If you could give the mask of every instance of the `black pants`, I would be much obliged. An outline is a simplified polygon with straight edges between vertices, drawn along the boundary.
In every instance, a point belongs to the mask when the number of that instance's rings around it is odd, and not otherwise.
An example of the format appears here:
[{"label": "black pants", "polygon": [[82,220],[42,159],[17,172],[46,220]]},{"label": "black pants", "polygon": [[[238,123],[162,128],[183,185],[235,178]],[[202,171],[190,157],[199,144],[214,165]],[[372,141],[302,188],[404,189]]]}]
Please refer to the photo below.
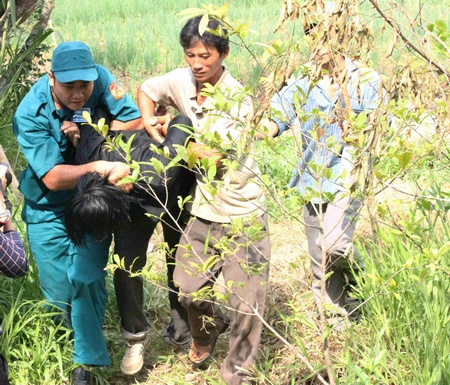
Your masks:
[{"label": "black pants", "polygon": [[10,385],[10,383],[8,377],[8,365],[6,360],[4,356],[0,354],[0,385]]},{"label": "black pants", "polygon": [[[115,234],[115,253],[124,259],[125,270],[117,269],[114,274],[114,283],[117,302],[123,328],[132,335],[149,329],[149,324],[143,309],[143,277],[130,277],[129,271],[136,272],[144,268],[147,261],[146,254],[149,240],[153,233],[157,223],[143,213],[133,217],[131,222],[125,223],[123,229]],[[178,290],[173,283],[173,274],[175,266],[175,257],[176,247],[182,234],[177,230],[177,226],[166,213],[161,220],[165,242],[167,242],[169,251],[166,252],[168,292],[174,331],[175,335],[182,335],[189,332],[186,310],[182,307],[178,300]],[[176,209],[172,214],[176,219],[179,214]],[[182,223],[181,219],[177,222]]]}]

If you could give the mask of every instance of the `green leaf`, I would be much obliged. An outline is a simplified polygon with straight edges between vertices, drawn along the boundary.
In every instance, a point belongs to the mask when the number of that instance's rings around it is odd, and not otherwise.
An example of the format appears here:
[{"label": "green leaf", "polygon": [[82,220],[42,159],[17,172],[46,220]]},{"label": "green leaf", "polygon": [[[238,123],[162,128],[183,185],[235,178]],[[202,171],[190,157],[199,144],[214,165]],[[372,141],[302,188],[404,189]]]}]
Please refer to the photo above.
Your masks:
[{"label": "green leaf", "polygon": [[440,259],[442,257],[448,256],[450,251],[450,242],[447,242],[443,245],[442,245],[436,253],[435,256],[436,259]]},{"label": "green leaf", "polygon": [[202,36],[207,29],[208,28],[209,18],[208,14],[204,14],[201,19],[199,25],[199,34]]},{"label": "green leaf", "polygon": [[198,159],[198,156],[196,154],[192,153],[191,153],[187,161],[188,167],[189,169],[193,169]]},{"label": "green leaf", "polygon": [[397,285],[396,281],[393,279],[392,278],[389,282],[389,287],[391,290],[395,290],[395,289]]},{"label": "green leaf", "polygon": [[82,114],[83,119],[87,121],[86,122],[89,124],[93,124],[92,123],[91,115],[87,111],[83,111]]},{"label": "green leaf", "polygon": [[218,259],[217,255],[213,255],[206,260],[203,265],[203,272],[208,272],[206,271],[212,270],[216,263],[217,263]]},{"label": "green leaf", "polygon": [[215,163],[214,163],[210,165],[208,169],[208,179],[213,180],[217,173],[217,167]]},{"label": "green leaf", "polygon": [[177,199],[178,206],[182,211],[184,208],[185,204],[191,200],[193,196],[189,195],[183,199],[183,197],[182,196],[178,196]]},{"label": "green leaf", "polygon": [[221,19],[225,19],[225,18],[227,15],[229,7],[228,3],[216,9],[214,13],[215,13],[216,17],[220,18]]},{"label": "green leaf", "polygon": [[373,361],[373,366],[378,366],[386,354],[386,350],[384,348],[380,353],[379,352]]},{"label": "green leaf", "polygon": [[162,162],[158,159],[154,158],[152,158],[149,163],[154,167],[157,174],[159,175],[163,172],[165,167],[164,166]]},{"label": "green leaf", "polygon": [[424,210],[429,211],[433,208],[433,207],[432,203],[428,200],[424,199],[418,199],[417,202],[418,206]]},{"label": "green leaf", "polygon": [[401,168],[404,169],[407,167],[411,160],[413,155],[412,152],[408,151],[405,152],[401,154],[397,154],[396,157],[399,162]]},{"label": "green leaf", "polygon": [[204,246],[203,254],[207,255],[209,242],[210,240],[210,229],[208,229],[208,232],[205,239]]}]

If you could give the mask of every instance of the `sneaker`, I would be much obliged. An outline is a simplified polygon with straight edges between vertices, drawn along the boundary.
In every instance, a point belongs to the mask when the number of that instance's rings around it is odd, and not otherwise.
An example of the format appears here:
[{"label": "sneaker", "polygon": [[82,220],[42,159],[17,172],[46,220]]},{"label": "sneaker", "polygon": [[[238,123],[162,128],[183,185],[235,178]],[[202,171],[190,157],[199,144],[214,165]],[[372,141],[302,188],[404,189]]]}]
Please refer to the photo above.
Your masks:
[{"label": "sneaker", "polygon": [[120,368],[123,374],[128,375],[133,375],[137,373],[142,369],[144,361],[144,352],[150,341],[148,333],[146,333],[145,338],[140,340],[126,340],[127,348],[121,362]]},{"label": "sneaker", "polygon": [[352,325],[348,317],[346,316],[335,315],[327,319],[327,321],[328,325],[332,327],[332,330],[334,330],[337,332],[344,332],[349,329]]},{"label": "sneaker", "polygon": [[72,371],[72,378],[71,385],[93,385],[93,375],[91,371],[81,366],[79,366]]}]

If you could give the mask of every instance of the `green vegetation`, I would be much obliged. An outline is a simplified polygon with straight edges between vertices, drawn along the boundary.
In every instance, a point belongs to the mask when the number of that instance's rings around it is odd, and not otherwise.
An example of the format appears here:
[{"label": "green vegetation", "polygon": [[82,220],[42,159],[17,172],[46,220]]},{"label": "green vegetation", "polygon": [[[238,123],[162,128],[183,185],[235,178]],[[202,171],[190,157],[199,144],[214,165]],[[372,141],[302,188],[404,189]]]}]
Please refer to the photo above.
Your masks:
[{"label": "green vegetation", "polygon": [[[301,218],[301,197],[286,188],[300,151],[298,132],[257,143],[257,153],[269,195],[269,211],[272,216],[272,275],[264,335],[257,364],[256,384],[272,385],[333,383],[357,385],[397,384],[432,385],[450,384],[450,313],[448,295],[450,288],[450,239],[449,210],[450,206],[449,99],[448,79],[442,74],[431,73],[430,66],[409,50],[400,38],[393,40],[393,33],[368,1],[364,1],[359,12],[363,21],[373,21],[374,40],[361,53],[383,76],[392,101],[389,107],[393,125],[379,124],[380,146],[369,150],[374,161],[367,193],[367,205],[358,227],[358,237],[367,269],[354,296],[363,301],[361,321],[348,331],[338,334],[328,329],[322,333],[308,285],[309,269]],[[177,40],[182,21],[179,12],[189,7],[201,7],[202,1],[119,1],[57,0],[51,19],[56,33],[45,41],[49,45],[65,40],[82,40],[90,45],[98,62],[112,69],[134,98],[136,88],[145,78],[163,73],[185,63]],[[29,276],[18,281],[0,279],[0,317],[5,333],[0,342],[0,351],[8,356],[14,384],[66,384],[71,367],[70,334],[64,328],[54,325],[49,314],[44,313],[36,268],[33,264]],[[214,361],[206,371],[191,370],[184,347],[176,352],[163,344],[162,334],[169,317],[165,286],[161,234],[152,239],[157,246],[143,275],[146,280],[146,311],[152,323],[152,343],[147,353],[144,371],[137,378],[126,379],[120,374],[119,365],[123,349],[110,273],[108,279],[110,298],[104,326],[113,365],[105,370],[96,368],[98,382],[106,384],[217,384],[219,366],[227,350],[226,338],[219,340]],[[247,25],[251,32],[243,37],[244,45],[237,34],[231,38],[235,43],[226,62],[232,72],[258,96],[262,91],[261,76],[269,76],[277,63],[291,52],[296,62],[308,61],[300,22],[289,21],[274,33],[283,2],[247,0],[231,3],[228,15],[234,26]],[[419,45],[432,59],[450,71],[448,2],[429,0],[425,3],[408,0],[394,7],[391,1],[385,0],[379,6],[398,23],[409,42],[417,46],[429,30],[435,34],[426,36],[428,45]],[[1,95],[0,138],[14,169],[20,171],[23,161],[10,133],[11,117],[18,100],[43,67],[38,60],[32,68],[36,75],[13,83],[23,85],[16,97]],[[25,240],[26,232],[20,217],[20,203],[16,198],[14,219]],[[326,351],[330,356],[336,378],[327,378]],[[2,54],[3,63],[14,54]],[[23,64],[24,73],[32,70]],[[213,1],[215,8],[224,3]]]},{"label": "green vegetation", "polygon": [[448,297],[450,286],[449,272],[450,228],[448,224],[449,194],[436,191],[428,191],[434,196],[446,199],[447,203],[438,203],[432,208],[419,202],[398,218],[395,229],[384,226],[377,231],[377,242],[371,243],[366,257],[367,265],[367,273],[360,293],[368,301],[363,309],[368,319],[363,323],[374,338],[374,342],[361,347],[360,342],[355,347],[360,360],[348,362],[349,384],[391,383],[394,371],[397,383],[444,384],[449,382],[450,336],[449,318],[450,312]]},{"label": "green vegetation", "polygon": [[[58,44],[60,41],[81,40],[90,46],[97,61],[109,68],[114,69],[115,73],[134,96],[136,88],[146,77],[167,72],[184,64],[183,53],[178,42],[178,35],[183,23],[178,13],[187,8],[200,7],[205,3],[200,0],[190,1],[183,0],[158,2],[141,0],[133,0],[132,2],[100,1],[93,3],[88,0],[82,0],[75,2],[57,0],[55,9],[52,14],[53,27],[56,32],[55,39]],[[267,41],[273,38],[273,30],[280,11],[280,3],[267,0],[240,1],[238,6],[230,6],[230,19],[248,24],[250,43],[253,52],[262,53],[262,48],[252,45],[252,41],[256,42]],[[247,80],[249,75],[257,83],[259,70],[247,51],[237,46],[232,45],[233,60],[229,60],[227,64],[234,75],[243,80]],[[219,6],[224,3],[216,0],[210,3]],[[239,45],[239,41],[233,40]]]}]

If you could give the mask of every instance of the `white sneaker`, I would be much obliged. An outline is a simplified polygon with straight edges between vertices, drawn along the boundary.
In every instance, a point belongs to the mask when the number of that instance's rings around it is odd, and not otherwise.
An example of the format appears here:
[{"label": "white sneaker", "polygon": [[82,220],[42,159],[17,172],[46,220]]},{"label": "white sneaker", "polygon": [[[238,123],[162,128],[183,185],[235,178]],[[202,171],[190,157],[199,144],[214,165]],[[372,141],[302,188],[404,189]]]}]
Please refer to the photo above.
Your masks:
[{"label": "white sneaker", "polygon": [[144,352],[150,341],[148,332],[143,340],[126,340],[127,348],[121,362],[120,368],[123,374],[128,375],[133,375],[137,373],[142,369],[144,362]]}]

